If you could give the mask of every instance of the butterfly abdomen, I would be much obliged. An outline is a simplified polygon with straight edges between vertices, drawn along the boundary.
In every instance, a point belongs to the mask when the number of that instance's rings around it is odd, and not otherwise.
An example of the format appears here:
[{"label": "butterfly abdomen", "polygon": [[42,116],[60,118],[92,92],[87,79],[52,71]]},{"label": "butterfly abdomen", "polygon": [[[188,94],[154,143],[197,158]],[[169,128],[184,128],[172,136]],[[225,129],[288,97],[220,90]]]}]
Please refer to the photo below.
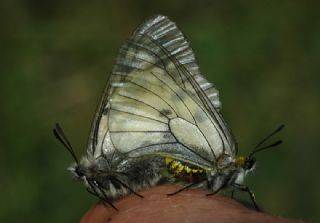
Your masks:
[{"label": "butterfly abdomen", "polygon": [[167,170],[172,176],[178,180],[184,181],[186,182],[195,183],[203,181],[206,177],[206,174],[204,169],[187,164],[169,157],[166,157],[165,159]]}]

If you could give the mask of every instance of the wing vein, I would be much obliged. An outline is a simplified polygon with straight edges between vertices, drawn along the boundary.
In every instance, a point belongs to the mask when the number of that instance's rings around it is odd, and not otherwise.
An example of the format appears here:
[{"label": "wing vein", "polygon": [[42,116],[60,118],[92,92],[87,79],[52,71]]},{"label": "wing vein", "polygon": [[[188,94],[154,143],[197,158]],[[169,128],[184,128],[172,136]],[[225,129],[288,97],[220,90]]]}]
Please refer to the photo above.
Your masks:
[{"label": "wing vein", "polygon": [[161,121],[156,119],[154,119],[150,117],[145,116],[133,113],[126,111],[124,111],[112,108],[112,105],[110,109],[110,110],[114,110],[115,111],[124,113],[139,117],[140,117],[151,120],[157,122],[162,123],[167,125],[169,123]]},{"label": "wing vein", "polygon": [[156,93],[147,88],[144,87],[132,81],[127,81],[129,82],[139,87],[140,87],[145,90],[153,94],[159,98],[164,102],[173,110],[177,117],[177,113],[176,111],[169,103]]},{"label": "wing vein", "polygon": [[136,101],[150,107],[158,112],[167,118],[170,119],[169,117],[166,117],[168,116],[164,114],[164,113],[153,106],[145,102],[135,98],[125,95],[123,95],[119,93],[118,95],[122,97],[128,98],[132,100]]},{"label": "wing vein", "polygon": [[[153,74],[155,73],[151,72],[152,75],[165,85],[179,98],[190,114],[196,124],[197,124],[197,122],[195,118],[194,117],[194,116],[188,107],[179,95],[166,83],[160,79],[155,75]],[[216,156],[211,145],[210,144],[207,138],[204,134],[202,130],[201,129],[197,127],[199,131],[200,131],[202,135],[205,139],[209,146],[212,154],[215,159],[216,159]],[[180,89],[184,91],[179,85],[177,85]],[[194,124],[188,121],[184,119],[186,121],[190,123],[190,124]],[[192,101],[193,100],[195,102],[192,97],[190,97]],[[207,115],[205,111],[203,110],[206,115]],[[201,108],[199,104],[198,106]],[[213,126],[215,126],[214,123]],[[208,119],[210,120],[209,117]],[[180,118],[182,118],[181,116]]]}]

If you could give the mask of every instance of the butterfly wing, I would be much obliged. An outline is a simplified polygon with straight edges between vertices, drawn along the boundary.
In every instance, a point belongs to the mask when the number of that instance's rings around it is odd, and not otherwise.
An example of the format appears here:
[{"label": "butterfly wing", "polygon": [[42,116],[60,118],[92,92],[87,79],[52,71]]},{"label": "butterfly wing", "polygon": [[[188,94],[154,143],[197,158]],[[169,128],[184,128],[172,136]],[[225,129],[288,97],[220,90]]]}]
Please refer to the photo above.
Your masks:
[{"label": "butterfly wing", "polygon": [[117,151],[133,157],[156,154],[170,156],[198,164],[210,165],[223,153],[231,155],[235,152],[234,141],[219,112],[221,105],[216,88],[201,75],[190,45],[176,25],[166,17],[161,15],[153,17],[138,28],[122,47],[106,88],[93,124],[88,145],[88,151],[96,156],[102,153],[107,154]]}]

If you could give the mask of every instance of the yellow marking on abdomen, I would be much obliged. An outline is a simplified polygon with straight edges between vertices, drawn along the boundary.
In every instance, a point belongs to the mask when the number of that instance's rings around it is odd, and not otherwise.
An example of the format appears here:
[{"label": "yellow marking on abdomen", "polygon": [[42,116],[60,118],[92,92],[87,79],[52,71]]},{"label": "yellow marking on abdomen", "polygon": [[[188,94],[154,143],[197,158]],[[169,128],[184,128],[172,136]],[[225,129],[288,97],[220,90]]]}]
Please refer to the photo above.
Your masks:
[{"label": "yellow marking on abdomen", "polygon": [[188,175],[191,174],[203,173],[204,170],[202,169],[198,169],[192,168],[187,165],[182,164],[181,162],[173,159],[169,157],[166,157],[165,160],[167,166],[170,171],[172,171],[173,174],[180,175],[184,170]]}]

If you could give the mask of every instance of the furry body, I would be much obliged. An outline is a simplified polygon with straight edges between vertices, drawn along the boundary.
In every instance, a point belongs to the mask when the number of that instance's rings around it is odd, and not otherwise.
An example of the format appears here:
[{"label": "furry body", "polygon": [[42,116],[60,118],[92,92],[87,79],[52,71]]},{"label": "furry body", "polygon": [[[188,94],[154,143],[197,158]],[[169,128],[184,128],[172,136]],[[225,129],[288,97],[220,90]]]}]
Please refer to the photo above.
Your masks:
[{"label": "furry body", "polygon": [[132,158],[126,159],[122,159],[123,156],[113,155],[112,164],[110,165],[107,159],[101,156],[97,158],[93,158],[92,156],[84,156],[79,165],[76,164],[72,165],[69,169],[77,179],[83,182],[89,191],[103,199],[107,199],[110,201],[126,195],[132,191],[137,192],[146,188],[153,186],[158,183],[162,176],[162,172],[164,164],[162,157],[154,157],[146,159],[136,159]]}]

